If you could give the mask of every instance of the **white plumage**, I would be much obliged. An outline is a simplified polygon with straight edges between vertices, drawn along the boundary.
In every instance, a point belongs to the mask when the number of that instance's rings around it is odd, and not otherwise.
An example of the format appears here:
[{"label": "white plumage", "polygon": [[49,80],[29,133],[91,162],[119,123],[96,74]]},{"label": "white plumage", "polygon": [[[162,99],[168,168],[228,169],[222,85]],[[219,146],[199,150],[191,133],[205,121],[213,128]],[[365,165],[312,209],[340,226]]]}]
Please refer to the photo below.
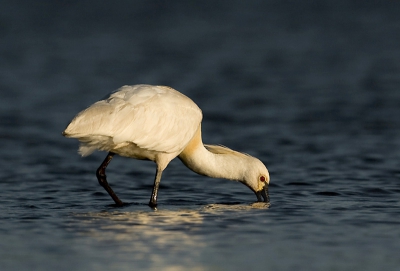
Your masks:
[{"label": "white plumage", "polygon": [[264,201],[268,201],[268,195],[269,173],[263,163],[256,158],[232,150],[222,146],[204,145],[201,140],[201,127],[202,113],[198,106],[190,99],[174,89],[164,86],[136,85],[132,86],[124,86],[114,92],[107,98],[97,102],[81,112],[72,120],[63,133],[65,137],[77,138],[81,143],[79,151],[84,157],[96,150],[108,151],[109,153],[97,172],[99,183],[103,186],[118,205],[123,204],[108,185],[104,171],[114,154],[139,159],[146,159],[156,162],[157,170],[152,194],[149,205],[156,207],[158,188],[162,172],[173,158],[179,157],[186,166],[197,173],[213,177],[230,179],[242,182],[255,192],[259,201],[263,195]]}]

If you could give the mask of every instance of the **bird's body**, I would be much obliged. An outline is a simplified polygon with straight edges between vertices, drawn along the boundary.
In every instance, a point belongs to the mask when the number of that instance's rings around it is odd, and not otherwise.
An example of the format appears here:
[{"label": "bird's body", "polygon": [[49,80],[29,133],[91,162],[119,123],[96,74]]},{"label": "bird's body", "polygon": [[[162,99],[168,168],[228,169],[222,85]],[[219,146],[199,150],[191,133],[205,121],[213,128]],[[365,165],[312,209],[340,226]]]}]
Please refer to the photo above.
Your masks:
[{"label": "bird's body", "polygon": [[[65,137],[77,138],[81,143],[79,151],[84,157],[96,150],[108,151],[109,153],[102,165],[98,168],[97,175],[100,183],[109,193],[118,205],[123,204],[108,185],[105,174],[105,169],[114,154],[137,159],[144,159],[154,161],[157,165],[157,170],[150,206],[156,206],[158,187],[162,172],[173,158],[179,157],[186,166],[197,173],[211,177],[231,179],[243,182],[255,192],[259,201],[261,195],[267,200],[266,188],[269,182],[269,174],[262,162],[253,157],[221,146],[203,145],[201,137],[201,127],[202,113],[198,106],[189,98],[174,89],[163,86],[136,85],[132,86],[125,86],[110,94],[108,98],[97,102],[81,112],[73,119],[63,133]],[[254,181],[245,181],[253,174]]]}]

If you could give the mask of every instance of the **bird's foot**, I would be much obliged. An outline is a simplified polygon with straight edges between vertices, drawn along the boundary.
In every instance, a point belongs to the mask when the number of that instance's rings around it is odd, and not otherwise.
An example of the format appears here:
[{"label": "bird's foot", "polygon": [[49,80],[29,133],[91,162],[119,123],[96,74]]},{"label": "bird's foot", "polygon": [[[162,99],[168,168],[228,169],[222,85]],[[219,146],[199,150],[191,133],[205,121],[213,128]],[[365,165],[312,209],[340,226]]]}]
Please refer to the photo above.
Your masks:
[{"label": "bird's foot", "polygon": [[157,202],[150,201],[148,205],[149,205],[149,207],[155,210],[157,206]]},{"label": "bird's foot", "polygon": [[129,203],[125,203],[125,202],[120,201],[118,202],[113,203],[115,204],[110,204],[109,206],[118,208],[127,206],[128,204],[129,206]]}]

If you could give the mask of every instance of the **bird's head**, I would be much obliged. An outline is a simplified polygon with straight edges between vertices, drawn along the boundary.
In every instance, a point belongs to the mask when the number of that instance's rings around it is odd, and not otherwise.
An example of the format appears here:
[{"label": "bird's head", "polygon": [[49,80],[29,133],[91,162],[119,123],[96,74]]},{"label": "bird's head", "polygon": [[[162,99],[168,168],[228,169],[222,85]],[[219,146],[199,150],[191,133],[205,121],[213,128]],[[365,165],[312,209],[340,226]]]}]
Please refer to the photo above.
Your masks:
[{"label": "bird's head", "polygon": [[269,202],[269,197],[268,188],[270,180],[269,172],[263,163],[259,160],[257,158],[251,157],[252,161],[251,160],[251,165],[246,172],[242,183],[249,187],[255,194],[257,198],[257,201],[262,202]]}]

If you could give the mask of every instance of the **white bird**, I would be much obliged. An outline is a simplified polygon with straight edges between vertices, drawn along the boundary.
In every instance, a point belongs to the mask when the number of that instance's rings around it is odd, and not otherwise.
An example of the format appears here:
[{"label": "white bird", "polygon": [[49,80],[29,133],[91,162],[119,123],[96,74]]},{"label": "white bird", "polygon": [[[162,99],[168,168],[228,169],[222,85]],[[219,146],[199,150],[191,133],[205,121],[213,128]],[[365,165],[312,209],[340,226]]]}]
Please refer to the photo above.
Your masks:
[{"label": "white bird", "polygon": [[131,86],[124,86],[110,94],[106,99],[99,101],[77,114],[62,134],[67,137],[79,139],[80,143],[79,153],[83,156],[89,155],[96,150],[107,151],[108,155],[97,170],[96,175],[100,183],[114,200],[118,207],[124,204],[117,196],[107,182],[105,171],[107,166],[115,154],[136,159],[150,160],[155,162],[157,166],[153,189],[149,204],[152,208],[157,205],[157,195],[162,173],[172,159],[177,157],[190,169],[199,174],[215,178],[223,178],[241,182],[250,188],[256,195],[258,201],[262,201],[261,196],[265,202],[269,202],[268,187],[270,179],[268,170],[262,162],[256,158],[230,149],[223,146],[209,145],[203,145],[201,135],[202,112],[199,108],[191,99],[170,87],[146,85],[135,85]]}]

